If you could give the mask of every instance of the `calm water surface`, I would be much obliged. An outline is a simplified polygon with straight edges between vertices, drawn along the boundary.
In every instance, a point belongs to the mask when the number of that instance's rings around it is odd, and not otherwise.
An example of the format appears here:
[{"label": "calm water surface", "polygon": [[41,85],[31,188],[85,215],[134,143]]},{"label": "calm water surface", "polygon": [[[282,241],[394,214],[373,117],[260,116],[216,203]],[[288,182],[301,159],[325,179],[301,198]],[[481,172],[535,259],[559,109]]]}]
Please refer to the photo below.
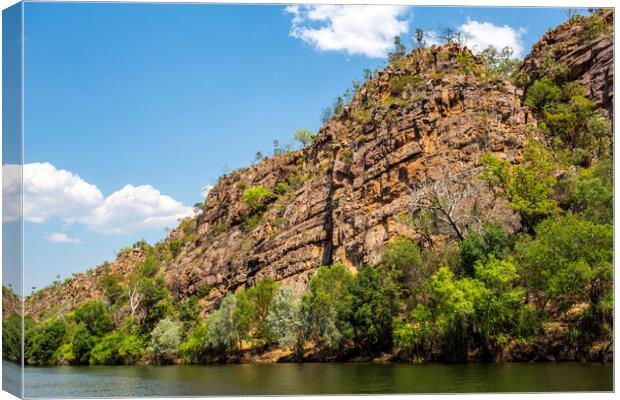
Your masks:
[{"label": "calm water surface", "polygon": [[346,363],[304,363],[297,364],[253,365],[161,366],[28,367],[25,373],[25,397],[175,396],[244,395],[329,394],[423,393],[504,392],[581,391],[613,391],[613,366],[609,364],[569,363],[462,364],[429,364],[425,365]]}]

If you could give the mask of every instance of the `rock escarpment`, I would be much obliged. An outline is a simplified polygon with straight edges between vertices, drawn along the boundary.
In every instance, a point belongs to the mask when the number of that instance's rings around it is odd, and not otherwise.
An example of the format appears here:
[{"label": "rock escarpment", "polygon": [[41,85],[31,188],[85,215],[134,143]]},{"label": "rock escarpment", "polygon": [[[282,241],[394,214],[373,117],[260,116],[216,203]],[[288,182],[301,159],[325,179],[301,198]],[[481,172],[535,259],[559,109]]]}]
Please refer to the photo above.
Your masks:
[{"label": "rock escarpment", "polygon": [[[303,150],[275,157],[255,166],[227,175],[211,190],[205,204],[205,211],[196,220],[197,240],[186,245],[176,259],[165,266],[164,273],[175,294],[191,295],[203,284],[212,286],[214,299],[241,285],[247,285],[264,276],[271,276],[278,280],[305,280],[319,265],[340,262],[352,268],[379,262],[382,250],[390,239],[399,236],[418,237],[409,224],[402,223],[402,215],[408,212],[411,188],[421,183],[445,179],[447,175],[473,178],[481,155],[489,151],[512,162],[517,161],[528,135],[528,111],[520,105],[518,90],[507,81],[486,76],[481,65],[468,51],[457,46],[446,46],[438,48],[423,49],[380,72],[378,76],[366,82],[342,112],[321,128],[313,145]],[[241,222],[251,210],[241,199],[245,189],[262,185],[274,192],[279,182],[288,183],[289,192],[277,198],[262,216],[260,224],[254,229],[246,229]],[[177,231],[171,237],[184,235]]]},{"label": "rock escarpment", "polygon": [[586,88],[590,96],[598,105],[606,110],[611,120],[613,116],[613,76],[614,72],[613,61],[613,21],[614,15],[612,10],[603,10],[589,18],[578,17],[561,25],[545,34],[541,40],[534,46],[531,52],[524,60],[522,70],[531,81],[541,78],[551,73],[548,67],[553,64],[562,66],[564,71],[560,71],[565,81],[576,81]]},{"label": "rock escarpment", "polygon": [[[209,193],[199,215],[192,220],[185,221],[162,242],[162,248],[175,248],[174,252],[163,260],[161,272],[173,296],[178,299],[202,292],[203,311],[208,312],[229,292],[268,276],[278,281],[306,281],[320,265],[340,262],[352,268],[380,262],[382,251],[390,239],[403,236],[423,241],[422,233],[407,221],[413,195],[420,186],[438,184],[448,187],[464,184],[476,185],[480,156],[489,152],[512,163],[517,163],[528,138],[536,133],[536,118],[530,110],[522,105],[523,90],[487,72],[481,62],[467,50],[454,44],[417,50],[387,67],[362,85],[348,104],[320,129],[313,144],[303,149],[278,155],[246,168],[224,175]],[[549,59],[566,66],[566,80],[576,80],[589,89],[591,97],[612,114],[613,91],[612,32],[608,29],[614,16],[609,12],[602,12],[603,31],[591,36],[583,23],[568,22],[546,34],[524,61],[522,72],[530,82],[543,76]],[[26,300],[27,313],[35,317],[51,312],[66,312],[87,299],[103,296],[96,282],[106,272],[123,276],[133,270],[146,255],[136,247],[108,265],[99,267],[90,274],[80,274],[70,282],[43,290]],[[479,186],[477,203],[466,206],[483,208],[486,217],[514,230],[520,222],[502,203],[485,202],[485,189]],[[260,206],[254,208],[242,199],[248,188],[265,187],[270,194]],[[450,229],[433,233],[435,241],[451,234]]]}]

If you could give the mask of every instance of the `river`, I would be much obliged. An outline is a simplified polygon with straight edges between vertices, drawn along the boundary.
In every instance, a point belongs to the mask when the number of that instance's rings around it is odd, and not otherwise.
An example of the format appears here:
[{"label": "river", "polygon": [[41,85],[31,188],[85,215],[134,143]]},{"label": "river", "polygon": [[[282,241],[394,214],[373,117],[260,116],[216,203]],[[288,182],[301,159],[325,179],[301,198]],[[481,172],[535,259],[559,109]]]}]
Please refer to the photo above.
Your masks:
[{"label": "river", "polygon": [[[25,395],[30,398],[45,397],[169,396],[252,395],[332,394],[427,393],[510,392],[583,391],[613,391],[613,364],[581,363],[516,363],[494,364],[427,364],[421,365],[353,363],[302,363],[265,365],[246,364],[234,365],[168,366],[137,366],[29,367],[25,370]],[[18,368],[12,364],[4,363],[5,373],[19,373]]]}]

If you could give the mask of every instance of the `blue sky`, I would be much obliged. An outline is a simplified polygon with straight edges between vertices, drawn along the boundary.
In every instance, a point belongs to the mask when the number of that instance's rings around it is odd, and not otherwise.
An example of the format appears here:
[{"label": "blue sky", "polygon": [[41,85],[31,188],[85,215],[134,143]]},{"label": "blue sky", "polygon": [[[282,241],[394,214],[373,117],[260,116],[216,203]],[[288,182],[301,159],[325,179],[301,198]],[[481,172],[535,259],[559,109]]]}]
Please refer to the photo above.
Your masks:
[{"label": "blue sky", "polygon": [[396,32],[407,38],[419,27],[432,31],[441,26],[463,27],[473,34],[472,44],[517,44],[524,56],[544,32],[567,19],[563,8],[406,8],[393,10],[325,8],[287,9],[283,6],[27,3],[25,9],[25,164],[26,203],[25,250],[26,275],[25,288],[46,286],[59,274],[61,279],[114,258],[115,251],[142,238],[154,243],[165,235],[164,226],[173,227],[176,216],[185,215],[194,203],[204,200],[200,189],[215,182],[223,172],[248,165],[259,150],[268,155],[274,138],[285,144],[297,128],[318,130],[321,110],[350,86],[353,79],[361,79],[363,69],[384,66],[385,38]]}]

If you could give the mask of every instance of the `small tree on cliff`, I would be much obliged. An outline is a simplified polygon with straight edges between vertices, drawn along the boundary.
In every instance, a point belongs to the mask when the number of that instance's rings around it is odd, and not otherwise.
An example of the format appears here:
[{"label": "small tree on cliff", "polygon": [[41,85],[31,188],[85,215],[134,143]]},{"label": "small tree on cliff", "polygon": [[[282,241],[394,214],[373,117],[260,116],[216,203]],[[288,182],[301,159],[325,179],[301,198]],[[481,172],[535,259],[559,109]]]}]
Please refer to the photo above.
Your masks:
[{"label": "small tree on cliff", "polygon": [[300,147],[305,147],[312,143],[314,140],[316,136],[313,132],[307,129],[300,129],[295,132],[293,136],[293,140],[297,142],[302,146]]},{"label": "small tree on cliff", "polygon": [[388,59],[390,63],[397,61],[404,57],[406,53],[406,48],[404,44],[402,43],[401,38],[400,36],[395,36],[394,39],[394,49],[393,51],[388,53]]}]

